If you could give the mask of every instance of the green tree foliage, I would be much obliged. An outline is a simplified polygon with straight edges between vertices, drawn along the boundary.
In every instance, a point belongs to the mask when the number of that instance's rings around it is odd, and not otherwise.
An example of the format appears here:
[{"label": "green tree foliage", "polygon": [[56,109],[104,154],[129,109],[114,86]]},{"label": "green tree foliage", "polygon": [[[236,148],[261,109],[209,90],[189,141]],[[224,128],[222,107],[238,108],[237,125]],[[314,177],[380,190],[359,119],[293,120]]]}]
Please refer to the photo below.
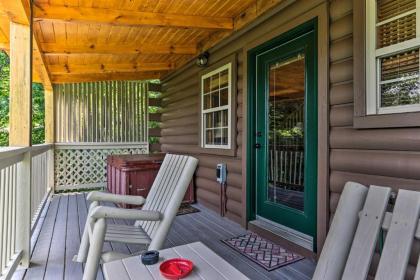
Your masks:
[{"label": "green tree foliage", "polygon": [[[0,52],[0,146],[8,146],[9,113],[9,99],[10,63],[8,55],[4,52]],[[43,86],[40,84],[34,83],[32,87],[33,92],[32,93],[33,110],[32,115],[32,144],[39,144],[44,143],[45,136],[44,121],[45,116],[44,103],[44,93]]]},{"label": "green tree foliage", "polygon": [[44,90],[42,84],[37,83],[33,83],[32,88],[32,100],[33,104],[32,113],[32,144],[41,144],[45,142],[45,113],[44,94]]},{"label": "green tree foliage", "polygon": [[10,74],[9,59],[8,55],[4,52],[0,52],[0,146],[8,146],[8,135],[9,113],[9,78]]}]

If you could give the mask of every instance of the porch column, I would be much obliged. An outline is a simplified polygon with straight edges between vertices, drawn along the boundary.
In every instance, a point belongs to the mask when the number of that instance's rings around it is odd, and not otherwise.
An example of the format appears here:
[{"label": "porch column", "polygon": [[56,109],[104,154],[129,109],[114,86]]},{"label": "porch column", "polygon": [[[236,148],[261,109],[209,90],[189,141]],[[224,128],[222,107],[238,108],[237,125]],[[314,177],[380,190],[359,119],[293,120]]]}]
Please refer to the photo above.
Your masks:
[{"label": "porch column", "polygon": [[17,146],[24,147],[31,146],[31,135],[32,127],[31,123],[32,119],[32,40],[32,31],[30,26],[20,24],[12,22],[10,24],[10,121],[9,146]]},{"label": "porch column", "polygon": [[[12,22],[10,24],[10,123],[9,146],[14,146],[27,147],[31,146],[32,108],[32,30],[31,25],[24,25]],[[17,229],[15,242],[17,251],[22,251],[21,265],[25,267],[29,266],[30,257],[31,207],[31,151],[24,153],[24,157],[18,168],[18,179],[17,183],[18,189],[16,200],[17,213],[16,220],[16,225]]]},{"label": "porch column", "polygon": [[53,91],[52,87],[44,86],[44,90],[45,110],[45,143],[52,144],[55,142],[55,138],[54,127],[55,127],[54,120],[54,100]]},{"label": "porch column", "polygon": [[[55,144],[55,128],[54,115],[55,117],[54,110],[54,98],[53,87],[44,85],[44,89],[45,111],[45,144]],[[53,192],[55,191],[54,178],[54,149],[50,149],[48,153],[48,186]]]}]

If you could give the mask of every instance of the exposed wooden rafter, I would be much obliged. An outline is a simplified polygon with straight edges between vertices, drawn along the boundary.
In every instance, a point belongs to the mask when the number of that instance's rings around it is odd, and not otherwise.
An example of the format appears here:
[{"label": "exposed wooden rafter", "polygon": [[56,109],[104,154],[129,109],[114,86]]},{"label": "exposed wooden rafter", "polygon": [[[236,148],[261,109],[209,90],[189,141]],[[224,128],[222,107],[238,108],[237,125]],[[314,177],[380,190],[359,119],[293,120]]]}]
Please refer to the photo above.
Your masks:
[{"label": "exposed wooden rafter", "polygon": [[[220,0],[208,1],[194,0],[189,2],[169,1],[162,1],[158,4],[144,5],[137,0],[122,3],[118,0],[110,0],[93,5],[84,3],[60,4],[42,0],[0,0],[0,49],[10,50],[9,42],[10,38],[8,27],[9,20],[29,26],[30,18],[30,3],[33,3],[34,33],[33,55],[34,59],[33,75],[34,81],[40,81],[48,88],[52,88],[51,83],[74,82],[114,79],[123,80],[156,78],[190,61],[195,55],[212,47],[234,32],[241,29],[277,5],[286,5],[294,0]],[[137,63],[137,61],[151,61],[154,63]],[[168,62],[176,60],[176,67]]]},{"label": "exposed wooden rafter", "polygon": [[13,1],[9,0],[0,0],[0,7],[2,12],[8,15],[10,21],[21,24],[28,25],[29,25],[30,21],[30,0],[17,0]]},{"label": "exposed wooden rafter", "polygon": [[118,80],[142,80],[155,79],[159,79],[161,75],[161,72],[157,72],[153,71],[154,72],[140,72],[126,73],[122,72],[93,74],[69,74],[51,75],[52,82],[56,84],[61,83],[71,83],[90,82],[95,81]]},{"label": "exposed wooden rafter", "polygon": [[75,44],[71,45],[60,43],[43,43],[41,46],[43,52],[47,55],[61,55],[78,54],[82,55],[89,54],[175,54],[196,55],[197,50],[194,44],[188,45],[159,44],[136,44],[138,45],[130,44],[117,45],[109,44]]},{"label": "exposed wooden rafter", "polygon": [[81,7],[59,6],[37,3],[33,9],[35,20],[58,20],[70,22],[92,22],[105,24],[137,26],[141,25],[146,26],[166,26],[188,28],[197,28],[219,30],[217,29],[228,30],[233,30],[233,18],[213,17],[160,13],[144,12],[113,9],[93,8]]},{"label": "exposed wooden rafter", "polygon": [[[4,13],[8,15],[10,21],[26,25],[30,25],[30,2],[27,0],[0,0],[0,10]],[[36,36],[34,34],[33,39],[33,61],[35,73],[36,80],[42,83],[46,89],[52,89],[52,85],[51,80],[49,74],[45,65],[46,65],[43,54],[40,51],[39,42]],[[3,31],[3,35],[8,28],[9,27],[2,25],[5,24],[3,19],[1,28]],[[0,42],[4,50],[9,48],[5,48],[8,42]]]},{"label": "exposed wooden rafter", "polygon": [[175,63],[156,62],[158,63],[131,63],[109,64],[103,63],[105,64],[54,64],[48,66],[49,70],[52,75],[63,74],[77,74],[112,73],[136,72],[149,71],[158,71],[171,70],[175,68]]}]

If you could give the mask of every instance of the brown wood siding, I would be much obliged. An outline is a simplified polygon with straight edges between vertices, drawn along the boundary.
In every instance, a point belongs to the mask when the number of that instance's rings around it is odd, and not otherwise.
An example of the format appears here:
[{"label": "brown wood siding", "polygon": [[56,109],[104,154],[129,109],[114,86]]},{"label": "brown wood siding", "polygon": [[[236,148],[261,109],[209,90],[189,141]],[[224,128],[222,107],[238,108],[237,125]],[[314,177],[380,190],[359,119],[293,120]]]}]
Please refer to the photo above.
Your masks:
[{"label": "brown wood siding", "polygon": [[164,81],[162,85],[163,87],[162,136],[160,143],[163,152],[170,152],[190,154],[197,156],[199,160],[199,165],[196,175],[196,191],[197,199],[206,206],[216,211],[219,211],[220,203],[220,185],[216,182],[215,171],[217,163],[223,162],[227,163],[229,174],[227,184],[227,209],[226,216],[231,219],[242,224],[242,190],[242,175],[241,160],[242,138],[242,67],[243,59],[242,52],[237,52],[237,70],[236,84],[237,82],[236,103],[232,105],[237,107],[237,115],[234,121],[237,121],[236,138],[236,157],[203,154],[199,146],[200,141],[199,132],[199,84],[200,80],[199,73],[202,69],[195,66],[188,68],[182,75],[168,81]]},{"label": "brown wood siding", "polygon": [[[329,118],[330,132],[329,136],[330,154],[330,204],[330,213],[333,217],[344,183],[350,180],[364,184],[387,185],[397,189],[402,188],[420,191],[420,128],[369,129],[359,130],[353,128],[353,16],[352,0],[332,0],[330,4],[330,44],[329,48],[330,64]],[[229,171],[228,182],[228,217],[242,223],[244,196],[242,164],[241,160],[243,121],[243,85],[242,78],[244,74],[242,49],[246,43],[253,40],[266,31],[268,25],[279,25],[283,20],[280,15],[270,18],[271,23],[266,22],[231,43],[211,54],[211,63],[236,52],[238,61],[237,82],[237,156],[227,157],[202,154],[198,146],[199,75],[200,69],[192,65],[181,70],[182,72],[163,81],[163,98],[162,151],[185,153],[196,155],[200,159],[200,163],[196,178],[198,200],[218,212],[220,187],[215,181],[214,169],[218,162],[227,162]],[[320,3],[309,4],[310,1],[299,1],[285,11],[291,18],[295,17]],[[415,241],[414,247],[408,271],[409,276],[413,275],[420,248],[420,242]],[[372,268],[374,270],[379,256],[375,256]]]},{"label": "brown wood siding", "polygon": [[[196,186],[197,200],[215,211],[219,211],[220,203],[220,187],[215,178],[215,168],[217,163],[223,162],[227,163],[228,170],[227,205],[227,217],[244,225],[245,207],[244,195],[245,189],[243,185],[242,159],[244,119],[243,96],[243,78],[245,73],[243,48],[249,43],[256,40],[262,35],[280,26],[285,20],[285,12],[273,16],[250,31],[240,36],[233,42],[211,52],[209,66],[232,54],[236,54],[237,63],[236,92],[236,145],[236,156],[225,156],[204,154],[199,146],[200,139],[199,134],[199,73],[202,69],[192,64],[180,70],[175,74],[163,79],[162,84],[163,95],[162,100],[162,116],[161,147],[163,152],[185,153],[194,155],[200,160],[196,178]],[[318,1],[301,1],[290,6],[287,16],[292,19],[325,1]]]},{"label": "brown wood siding", "polygon": [[[368,185],[372,184],[390,186],[396,191],[400,188],[420,191],[420,128],[368,129],[357,130],[353,128],[353,40],[352,36],[353,30],[353,9],[351,0],[335,0],[330,2],[330,138],[330,211],[332,216],[336,209],[341,192],[346,181],[354,181]],[[420,248],[420,242],[416,241],[413,250],[407,275],[409,279],[413,277]],[[371,270],[372,275],[376,269],[379,255],[376,253]]]}]

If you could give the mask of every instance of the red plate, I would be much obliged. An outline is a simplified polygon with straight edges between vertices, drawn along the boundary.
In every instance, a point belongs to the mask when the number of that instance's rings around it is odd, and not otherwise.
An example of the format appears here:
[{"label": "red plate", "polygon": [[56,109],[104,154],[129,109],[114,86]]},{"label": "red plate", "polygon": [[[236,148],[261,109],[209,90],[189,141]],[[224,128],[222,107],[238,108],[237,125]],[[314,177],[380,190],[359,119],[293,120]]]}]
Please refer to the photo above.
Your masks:
[{"label": "red plate", "polygon": [[168,279],[180,279],[186,277],[191,272],[193,268],[193,264],[190,260],[179,258],[173,258],[175,259],[170,259],[163,262],[160,266],[160,271],[162,275],[163,276]]}]

